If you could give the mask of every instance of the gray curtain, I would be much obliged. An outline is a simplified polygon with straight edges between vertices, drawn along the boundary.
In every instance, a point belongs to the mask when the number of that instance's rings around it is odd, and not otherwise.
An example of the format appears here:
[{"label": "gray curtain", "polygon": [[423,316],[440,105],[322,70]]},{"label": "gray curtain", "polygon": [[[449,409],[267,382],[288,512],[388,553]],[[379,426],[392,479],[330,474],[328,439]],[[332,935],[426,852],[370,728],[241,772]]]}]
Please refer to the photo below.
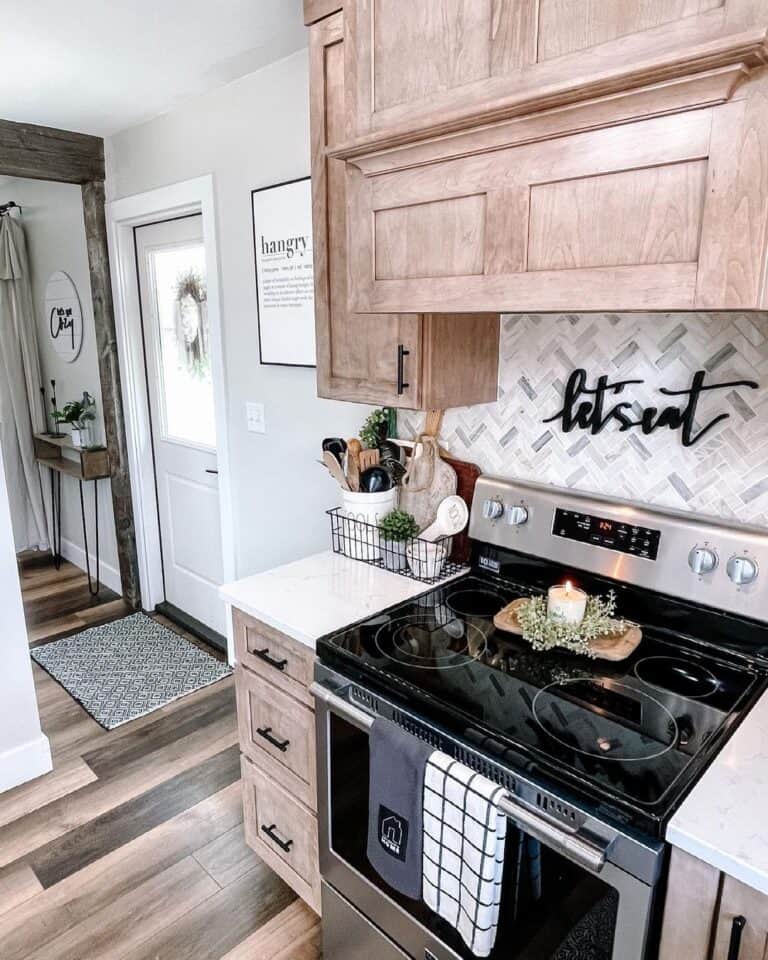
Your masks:
[{"label": "gray curtain", "polygon": [[40,471],[34,456],[33,433],[44,429],[40,391],[41,381],[34,310],[25,238],[22,226],[9,215],[0,217],[0,443],[3,452],[16,551],[28,549],[48,549],[48,540]]}]

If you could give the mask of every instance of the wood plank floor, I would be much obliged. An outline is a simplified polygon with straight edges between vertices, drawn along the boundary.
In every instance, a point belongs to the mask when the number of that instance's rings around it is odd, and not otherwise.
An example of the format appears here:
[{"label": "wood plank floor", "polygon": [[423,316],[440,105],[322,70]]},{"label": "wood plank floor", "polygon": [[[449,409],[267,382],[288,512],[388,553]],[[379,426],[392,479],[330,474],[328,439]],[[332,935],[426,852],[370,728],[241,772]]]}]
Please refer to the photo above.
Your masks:
[{"label": "wood plank floor", "polygon": [[[105,731],[49,675],[33,665],[42,723],[52,747],[55,769],[46,776],[0,795],[0,960],[320,960],[320,921],[244,843],[233,679],[226,679],[112,731]],[[19,566],[31,645],[36,645],[124,615],[128,611],[120,598],[105,590],[95,602],[88,594],[84,574],[66,561],[57,572],[48,557],[26,555]]]}]

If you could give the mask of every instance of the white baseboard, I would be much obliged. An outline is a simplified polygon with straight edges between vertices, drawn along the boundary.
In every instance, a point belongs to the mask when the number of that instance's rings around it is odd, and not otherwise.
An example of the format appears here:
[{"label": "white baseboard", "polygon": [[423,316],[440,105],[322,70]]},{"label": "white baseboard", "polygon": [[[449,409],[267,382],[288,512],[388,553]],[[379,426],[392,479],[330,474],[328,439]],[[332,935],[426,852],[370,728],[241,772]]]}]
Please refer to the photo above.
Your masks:
[{"label": "white baseboard", "polygon": [[[85,550],[79,545],[62,537],[61,544],[61,553],[63,557],[85,572],[86,566],[86,559]],[[102,558],[100,566],[101,583],[119,595],[123,594],[119,571],[114,567],[106,563]],[[96,563],[94,554],[89,554],[91,574],[95,578],[96,570]]]},{"label": "white baseboard", "polygon": [[4,753],[0,754],[0,793],[52,771],[52,761],[49,740],[42,732],[38,738],[21,745]]}]

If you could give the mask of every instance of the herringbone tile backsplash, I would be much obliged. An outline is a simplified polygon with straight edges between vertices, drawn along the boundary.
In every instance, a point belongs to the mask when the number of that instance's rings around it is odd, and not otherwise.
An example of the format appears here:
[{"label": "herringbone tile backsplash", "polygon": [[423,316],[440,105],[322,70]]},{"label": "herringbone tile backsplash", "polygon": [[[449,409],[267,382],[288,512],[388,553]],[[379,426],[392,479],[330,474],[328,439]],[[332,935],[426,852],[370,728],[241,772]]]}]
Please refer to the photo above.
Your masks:
[{"label": "herringbone tile backsplash", "polygon": [[[474,462],[486,473],[540,482],[768,526],[768,315],[739,313],[508,315],[502,318],[501,364],[498,402],[446,411],[440,443],[456,457]],[[761,389],[715,391],[702,397],[696,417],[700,427],[722,412],[731,414],[695,446],[683,447],[679,431],[660,429],[646,437],[638,428],[621,434],[613,423],[595,437],[579,429],[564,434],[558,422],[544,425],[543,420],[560,410],[565,382],[575,367],[587,369],[590,387],[601,373],[612,379],[644,379],[643,386],[632,386],[618,400],[634,399],[640,407],[684,404],[685,398],[663,398],[657,388],[687,389],[696,370],[707,370],[707,383],[746,379],[757,381]],[[399,431],[403,438],[416,437],[424,422],[422,413],[400,412]]]}]

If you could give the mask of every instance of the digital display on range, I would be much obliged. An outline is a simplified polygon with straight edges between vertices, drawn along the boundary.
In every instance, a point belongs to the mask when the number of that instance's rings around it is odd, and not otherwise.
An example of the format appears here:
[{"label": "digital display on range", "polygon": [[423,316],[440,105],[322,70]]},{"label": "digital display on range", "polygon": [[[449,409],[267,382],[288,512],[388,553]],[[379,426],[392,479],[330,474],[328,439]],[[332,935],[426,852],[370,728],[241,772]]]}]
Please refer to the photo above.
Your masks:
[{"label": "digital display on range", "polygon": [[660,531],[602,517],[556,508],[553,525],[553,535],[578,542],[587,543],[651,560],[657,559],[661,535]]}]

